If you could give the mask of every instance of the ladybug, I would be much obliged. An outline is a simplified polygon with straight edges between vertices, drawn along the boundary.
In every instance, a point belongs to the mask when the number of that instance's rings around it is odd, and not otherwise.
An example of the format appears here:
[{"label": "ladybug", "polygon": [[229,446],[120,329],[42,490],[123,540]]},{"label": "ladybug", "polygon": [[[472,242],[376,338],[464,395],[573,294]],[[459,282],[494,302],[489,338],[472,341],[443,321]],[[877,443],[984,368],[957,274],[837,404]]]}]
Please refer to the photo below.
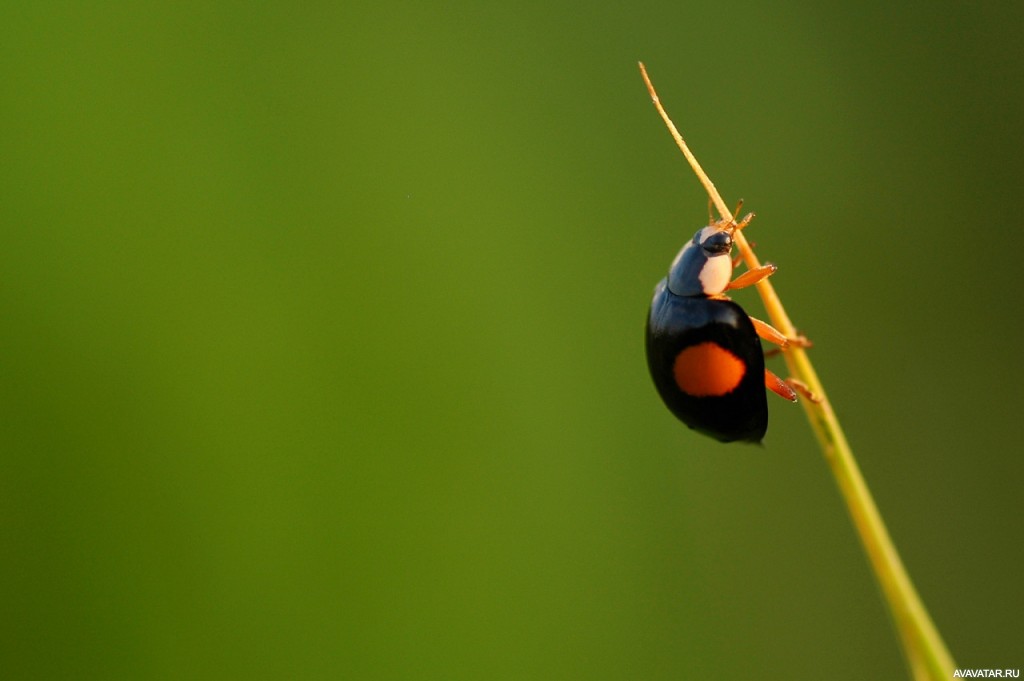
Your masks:
[{"label": "ladybug", "polygon": [[676,256],[666,277],[656,285],[649,313],[646,334],[646,350],[649,370],[661,398],[672,413],[690,428],[723,442],[742,441],[759,443],[766,433],[768,417],[765,387],[790,401],[796,401],[795,382],[785,381],[766,369],[760,337],[784,348],[791,344],[810,345],[803,337],[790,339],[766,323],[748,316],[742,308],[725,295],[726,291],[752,285],[776,272],[776,266],[768,263],[731,280],[736,263],[731,256],[734,232],[745,227],[755,217],[749,213],[738,224],[734,218],[720,220],[700,229]]}]

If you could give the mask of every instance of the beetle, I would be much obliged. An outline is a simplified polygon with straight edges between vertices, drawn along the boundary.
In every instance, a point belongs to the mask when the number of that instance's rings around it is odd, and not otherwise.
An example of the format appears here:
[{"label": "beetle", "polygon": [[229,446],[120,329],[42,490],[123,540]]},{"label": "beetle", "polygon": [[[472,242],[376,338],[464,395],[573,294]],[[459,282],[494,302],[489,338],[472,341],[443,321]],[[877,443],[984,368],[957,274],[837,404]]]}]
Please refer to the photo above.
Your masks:
[{"label": "beetle", "polygon": [[649,311],[646,333],[646,351],[649,370],[662,401],[675,416],[692,429],[723,442],[761,442],[767,430],[768,412],[765,387],[791,402],[798,400],[794,388],[804,388],[797,381],[782,379],[766,369],[761,337],[785,349],[791,345],[809,346],[805,337],[788,338],[769,324],[751,317],[724,292],[752,285],[776,272],[776,265],[768,264],[749,270],[733,280],[734,261],[731,254],[735,230],[744,229],[755,216],[749,213],[738,224],[735,218],[714,221],[697,231],[678,253],[666,277],[657,284]]}]

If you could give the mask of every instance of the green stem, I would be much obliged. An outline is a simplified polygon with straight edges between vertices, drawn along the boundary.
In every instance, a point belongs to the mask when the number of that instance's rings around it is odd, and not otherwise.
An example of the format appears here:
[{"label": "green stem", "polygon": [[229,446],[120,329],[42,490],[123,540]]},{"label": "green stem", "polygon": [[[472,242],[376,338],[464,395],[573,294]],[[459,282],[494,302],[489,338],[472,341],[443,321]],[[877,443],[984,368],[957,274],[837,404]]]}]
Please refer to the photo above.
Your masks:
[{"label": "green stem", "polygon": [[[839,488],[894,620],[913,678],[917,681],[947,681],[953,677],[955,664],[909,577],[880,515],[826,394],[805,350],[791,345],[783,354],[791,375],[803,382],[816,399],[802,399],[803,407]],[[653,102],[672,135],[725,221],[734,219],[728,207],[688,147],[662,106],[642,62],[639,66]],[[771,283],[766,278],[756,285],[773,325],[787,337],[794,338],[797,333]],[[734,240],[748,268],[757,268],[760,263],[740,230],[735,230]]]}]

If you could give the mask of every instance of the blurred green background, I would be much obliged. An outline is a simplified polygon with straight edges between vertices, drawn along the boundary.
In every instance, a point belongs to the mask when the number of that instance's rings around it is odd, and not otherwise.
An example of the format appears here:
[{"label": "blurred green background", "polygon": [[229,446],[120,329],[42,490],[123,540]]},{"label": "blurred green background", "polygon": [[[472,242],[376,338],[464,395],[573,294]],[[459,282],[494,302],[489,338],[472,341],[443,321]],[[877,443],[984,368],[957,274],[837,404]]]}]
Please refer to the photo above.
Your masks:
[{"label": "blurred green background", "polygon": [[[774,281],[794,320],[817,344],[811,353],[910,572],[961,667],[1021,667],[1023,411],[1020,190],[1024,179],[1022,4],[942,2],[897,8],[888,3],[587,3],[5,3],[0,11],[0,407],[0,668],[5,679],[905,679],[893,630],[837,491],[800,410],[774,398],[766,447],[725,446],[687,431],[660,403],[646,373],[642,328],[652,288],[682,244],[707,218],[706,198],[652,108],[635,64],[643,58],[671,114],[729,203],[742,196],[759,216],[748,231],[762,257],[781,265]],[[758,314],[755,295],[736,296]]]}]

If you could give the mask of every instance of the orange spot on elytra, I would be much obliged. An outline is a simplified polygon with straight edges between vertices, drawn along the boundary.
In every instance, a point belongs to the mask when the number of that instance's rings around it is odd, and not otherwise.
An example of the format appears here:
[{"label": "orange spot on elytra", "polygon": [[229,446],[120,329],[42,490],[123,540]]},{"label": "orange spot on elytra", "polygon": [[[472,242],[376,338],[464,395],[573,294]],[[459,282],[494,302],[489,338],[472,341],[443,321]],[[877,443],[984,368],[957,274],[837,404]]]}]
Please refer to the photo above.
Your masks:
[{"label": "orange spot on elytra", "polygon": [[733,390],[740,384],[746,371],[745,363],[733,353],[712,342],[705,342],[683,349],[676,357],[674,364],[674,374],[677,385],[685,393],[695,397],[723,396]]}]

